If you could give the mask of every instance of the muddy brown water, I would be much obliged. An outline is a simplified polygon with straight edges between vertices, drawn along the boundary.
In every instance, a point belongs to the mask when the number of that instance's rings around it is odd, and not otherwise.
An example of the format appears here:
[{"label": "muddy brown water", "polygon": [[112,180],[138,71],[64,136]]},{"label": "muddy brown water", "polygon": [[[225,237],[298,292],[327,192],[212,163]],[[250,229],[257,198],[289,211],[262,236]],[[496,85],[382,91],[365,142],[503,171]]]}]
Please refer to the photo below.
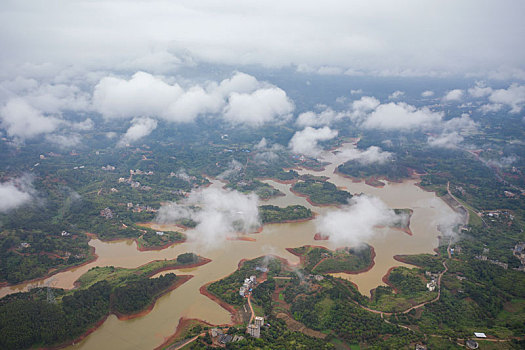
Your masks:
[{"label": "muddy brown water", "polygon": [[[268,254],[274,254],[289,260],[293,264],[298,264],[298,258],[286,251],[286,248],[308,245],[322,245],[332,249],[337,248],[330,241],[317,241],[313,239],[316,232],[315,221],[266,225],[260,233],[248,235],[257,241],[228,240],[204,249],[190,239],[199,232],[188,230],[189,242],[174,245],[159,251],[138,251],[135,242],[128,240],[109,242],[93,239],[88,243],[95,248],[98,259],[91,263],[36,282],[1,288],[0,296],[26,290],[31,287],[47,285],[71,289],[76,279],[94,266],[136,267],[153,260],[176,258],[181,253],[194,252],[211,259],[210,263],[199,267],[174,271],[179,274],[190,274],[195,276],[180,287],[158,299],[152,311],[145,316],[122,322],[112,315],[94,332],[77,344],[71,345],[68,349],[150,349],[158,346],[175,331],[181,317],[198,318],[214,324],[230,323],[230,314],[217,304],[199,293],[199,288],[204,284],[223,278],[235,270],[240,260],[249,259]],[[383,284],[382,279],[390,267],[406,265],[393,259],[393,255],[402,254],[432,253],[438,244],[437,222],[441,216],[450,214],[452,210],[433,193],[424,191],[416,186],[416,180],[409,180],[402,183],[388,183],[382,188],[374,188],[363,183],[356,183],[333,172],[343,160],[330,153],[325,153],[325,160],[332,163],[322,171],[298,170],[303,174],[323,175],[329,177],[330,181],[352,193],[363,193],[379,197],[391,208],[412,208],[413,212],[410,225],[413,236],[401,231],[388,228],[376,228],[376,234],[367,243],[374,247],[376,254],[374,267],[366,272],[355,275],[341,273],[333,275],[350,280],[357,285],[361,293],[368,295],[370,290]],[[304,198],[296,196],[289,190],[290,186],[269,180],[264,180],[286,194],[261,203],[283,206],[294,204],[304,205],[321,214],[334,208],[312,206]],[[221,187],[221,183],[215,180],[213,186]],[[164,225],[161,229],[165,230],[169,228]]]}]

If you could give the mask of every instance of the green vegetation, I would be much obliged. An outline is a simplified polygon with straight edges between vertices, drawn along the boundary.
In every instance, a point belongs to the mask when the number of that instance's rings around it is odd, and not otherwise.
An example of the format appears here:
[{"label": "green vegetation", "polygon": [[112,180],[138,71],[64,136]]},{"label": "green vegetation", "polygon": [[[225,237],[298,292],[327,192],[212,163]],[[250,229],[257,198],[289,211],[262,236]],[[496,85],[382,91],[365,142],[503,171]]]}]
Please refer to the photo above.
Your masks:
[{"label": "green vegetation", "polygon": [[192,253],[184,253],[179,255],[178,254],[177,261],[178,263],[183,264],[191,264],[196,263],[199,259],[199,258],[196,254]]},{"label": "green vegetation", "polygon": [[304,181],[299,181],[294,184],[291,189],[300,194],[307,196],[313,204],[320,205],[341,205],[348,204],[348,200],[353,197],[351,194],[345,191],[337,189],[335,185],[327,181],[313,180],[308,180]]},{"label": "green vegetation", "polygon": [[285,293],[287,301],[292,304],[290,311],[294,318],[313,330],[326,331],[350,344],[355,342],[364,343],[373,348],[391,348],[395,349],[404,347],[415,341],[422,339],[421,335],[407,331],[393,324],[385,322],[379,315],[370,313],[350,301],[353,300],[362,300],[362,296],[349,282],[326,276],[324,280],[318,283],[306,282],[295,279],[286,287]]},{"label": "green vegetation", "polygon": [[[324,340],[313,338],[299,332],[290,331],[283,321],[274,317],[269,317],[268,322],[272,325],[269,327],[263,327],[260,338],[253,338],[246,335],[245,327],[233,327],[229,329],[227,333],[231,335],[242,335],[244,339],[234,343],[229,343],[226,348],[231,349],[256,350],[257,349],[302,349],[325,350],[335,349],[333,345]],[[210,349],[208,337],[203,336],[187,347],[187,349],[192,350]],[[194,333],[199,335],[199,332]]]},{"label": "green vegetation", "polygon": [[252,275],[259,276],[263,273],[255,267],[268,268],[268,276],[270,277],[281,271],[281,261],[268,257],[261,257],[259,258],[243,262],[239,269],[230,275],[218,281],[211,283],[207,288],[208,291],[227,303],[234,306],[240,306],[244,304],[245,299],[239,295],[239,290],[243,283],[245,278],[248,278]]},{"label": "green vegetation", "polygon": [[225,187],[237,190],[243,193],[248,193],[253,192],[257,194],[260,199],[266,200],[276,196],[283,196],[284,194],[280,191],[267,184],[257,180],[252,180],[247,182],[245,181],[240,181],[236,183],[231,182]]},{"label": "green vegetation", "polygon": [[170,288],[179,279],[175,274],[171,273],[152,279],[148,277],[161,269],[181,265],[174,260],[153,262],[136,269],[129,269],[109,267],[96,267],[90,270],[79,279],[80,290],[67,291],[56,289],[57,303],[50,303],[46,301],[45,289],[39,289],[24,293],[14,294],[0,300],[0,348],[5,349],[21,349],[36,346],[51,346],[75,339],[104,318],[111,312],[122,314],[132,314],[143,310],[152,303],[155,298]]},{"label": "green vegetation", "polygon": [[400,164],[395,160],[384,163],[375,163],[369,164],[362,163],[357,160],[352,160],[340,165],[337,169],[337,171],[348,176],[359,179],[363,179],[373,177],[385,178],[390,181],[398,181],[410,177],[410,172],[408,168]]},{"label": "green vegetation", "polygon": [[[367,304],[370,308],[387,312],[401,312],[406,310],[413,306],[435,299],[438,293],[437,290],[429,292],[425,283],[430,282],[430,278],[426,277],[419,269],[411,269],[404,267],[398,267],[389,272],[388,283],[393,287],[377,287],[374,291],[372,300]],[[393,288],[396,290],[395,294]]]},{"label": "green vegetation", "polygon": [[343,272],[354,272],[368,268],[373,263],[372,248],[366,244],[365,246],[358,248],[344,248],[333,251],[325,248],[306,246],[298,248],[294,248],[292,252],[297,255],[301,256],[304,262],[304,270],[316,274]]},{"label": "green vegetation", "polygon": [[270,223],[276,223],[288,221],[293,221],[312,218],[313,216],[311,210],[301,205],[292,205],[282,208],[272,205],[264,205],[259,207],[259,216],[263,224]]}]

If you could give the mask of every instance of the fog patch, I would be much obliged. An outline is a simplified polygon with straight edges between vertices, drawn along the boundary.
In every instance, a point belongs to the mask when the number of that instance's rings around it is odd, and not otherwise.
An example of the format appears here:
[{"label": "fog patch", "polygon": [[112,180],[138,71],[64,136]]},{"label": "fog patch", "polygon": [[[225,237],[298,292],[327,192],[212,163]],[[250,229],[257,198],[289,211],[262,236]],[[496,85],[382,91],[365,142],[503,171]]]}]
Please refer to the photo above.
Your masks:
[{"label": "fog patch", "polygon": [[290,141],[289,146],[294,153],[301,154],[312,157],[318,156],[322,151],[322,150],[318,144],[319,142],[324,141],[330,140],[334,138],[338,135],[338,131],[330,129],[329,127],[325,126],[325,127],[317,129],[311,127],[307,127],[301,131],[298,131],[295,133]]},{"label": "fog patch", "polygon": [[384,151],[379,147],[375,146],[371,146],[365,150],[361,150],[354,148],[343,150],[335,155],[340,159],[344,159],[345,162],[354,160],[364,165],[376,163],[383,164],[393,159],[393,154],[390,152]]},{"label": "fog patch", "polygon": [[34,199],[36,192],[32,184],[33,177],[29,175],[25,175],[18,178],[14,178],[0,184],[0,213],[4,213],[29,203]]},{"label": "fog patch", "polygon": [[19,98],[15,98],[8,101],[0,110],[0,115],[1,127],[4,128],[9,136],[22,140],[32,138],[37,136],[55,131],[63,121],[59,118],[52,116],[46,116],[39,110],[33,107],[23,99]]},{"label": "fog patch", "polygon": [[329,211],[318,218],[315,221],[318,232],[337,246],[360,246],[374,237],[378,232],[374,227],[381,226],[390,226],[406,222],[407,218],[406,214],[397,214],[382,201],[376,197],[366,195],[362,195],[351,199],[348,205],[336,210]]},{"label": "fog patch", "polygon": [[134,118],[131,123],[132,124],[125,133],[120,140],[116,146],[121,147],[134,142],[144,137],[149,135],[152,131],[156,129],[157,125],[157,121],[154,119],[146,117],[141,117],[139,118]]},{"label": "fog patch", "polygon": [[243,169],[243,165],[238,161],[234,159],[233,158],[229,164],[227,169],[217,176],[218,179],[223,180],[227,180],[239,174]]},{"label": "fog patch", "polygon": [[174,224],[181,219],[191,219],[197,223],[195,229],[187,232],[190,240],[205,248],[211,249],[224,242],[228,237],[253,231],[260,226],[258,211],[258,197],[254,194],[243,194],[237,191],[213,188],[205,188],[192,191],[188,197],[179,203],[174,202],[164,205],[160,208],[155,221],[162,224]]}]

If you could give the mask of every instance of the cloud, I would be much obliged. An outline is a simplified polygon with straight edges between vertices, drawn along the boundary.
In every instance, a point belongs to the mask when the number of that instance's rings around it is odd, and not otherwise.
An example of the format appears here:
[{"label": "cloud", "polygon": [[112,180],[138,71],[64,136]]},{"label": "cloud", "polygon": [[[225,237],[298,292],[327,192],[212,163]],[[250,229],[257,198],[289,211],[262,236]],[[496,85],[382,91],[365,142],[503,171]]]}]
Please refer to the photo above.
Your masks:
[{"label": "cloud", "polygon": [[368,112],[372,111],[380,105],[380,101],[374,97],[367,96],[363,96],[361,99],[353,101],[351,105],[351,119],[355,121],[360,121],[366,116]]},{"label": "cloud", "polygon": [[391,95],[390,94],[388,98],[391,99],[399,99],[401,97],[405,95],[405,92],[403,91],[398,90],[394,91]]},{"label": "cloud", "polygon": [[338,130],[333,130],[326,126],[325,127],[317,129],[311,127],[307,127],[301,131],[298,131],[295,133],[290,141],[289,146],[293,152],[299,154],[303,154],[307,156],[315,157],[319,155],[322,151],[317,142],[326,141],[335,138],[338,134]]},{"label": "cloud", "polygon": [[511,108],[510,113],[520,113],[525,103],[525,85],[521,85],[514,83],[506,89],[500,89],[492,91],[488,99],[494,104],[501,104],[509,106]]},{"label": "cloud", "polygon": [[185,218],[194,220],[197,224],[195,230],[187,232],[191,241],[193,241],[202,246],[209,249],[215,248],[222,243],[230,236],[240,233],[244,233],[251,232],[259,226],[258,207],[258,197],[254,194],[243,194],[235,191],[213,188],[212,187],[192,191],[187,199],[180,203],[173,202],[162,206],[159,210],[156,221],[160,223],[175,223],[179,220]]},{"label": "cloud", "polygon": [[81,136],[77,133],[71,133],[67,134],[50,134],[46,135],[46,141],[50,143],[54,144],[64,149],[70,149],[81,144],[82,140]]},{"label": "cloud", "polygon": [[482,105],[479,109],[483,114],[493,113],[498,112],[503,109],[504,106],[501,104],[484,104],[486,105]]},{"label": "cloud", "polygon": [[402,102],[398,103],[380,104],[375,110],[370,113],[362,123],[362,127],[369,129],[398,130],[408,130],[426,128],[430,127],[440,122],[444,114],[441,112],[432,112],[428,107],[417,108]]},{"label": "cloud", "polygon": [[459,89],[454,89],[449,91],[448,91],[443,98],[444,101],[459,101],[463,98],[464,92],[463,90]]},{"label": "cloud", "polygon": [[11,98],[18,97],[22,98],[29,104],[36,109],[48,114],[56,114],[62,111],[84,111],[89,110],[90,104],[90,94],[82,90],[78,86],[70,84],[59,83],[52,81],[48,81],[40,82],[35,79],[30,79],[22,77],[17,77],[12,80],[7,80],[0,83],[0,91],[4,90],[4,96],[0,95],[0,100],[5,100]]},{"label": "cloud", "polygon": [[106,118],[128,118],[144,116],[163,116],[168,117],[168,110],[171,104],[181,96],[183,92],[182,88],[177,84],[171,85],[152,75],[144,72],[137,72],[128,80],[115,77],[105,77],[95,86],[93,96],[93,103],[95,110],[102,114]]},{"label": "cloud", "polygon": [[472,133],[478,130],[478,124],[470,118],[468,114],[465,113],[460,116],[443,122],[437,127],[442,133],[438,136],[430,136],[427,140],[428,144],[432,147],[453,149],[458,147],[460,143],[464,141],[464,136]]},{"label": "cloud", "polygon": [[311,111],[306,112],[299,115],[296,121],[296,124],[301,127],[310,126],[317,126],[330,125],[335,122],[340,120],[347,116],[347,114],[343,112],[337,112],[330,108],[325,108],[324,110],[318,113]]},{"label": "cloud", "polygon": [[525,5],[518,1],[489,2],[480,7],[476,0],[457,2],[420,2],[412,0],[402,7],[388,0],[381,0],[368,3],[336,2],[324,7],[295,0],[287,1],[243,2],[223,1],[220,7],[210,0],[196,2],[135,1],[123,6],[117,1],[90,2],[88,7],[84,2],[51,3],[46,6],[35,0],[2,2],[0,28],[5,35],[0,38],[2,74],[10,74],[25,61],[35,66],[48,62],[55,65],[83,65],[90,68],[171,72],[181,66],[205,63],[278,67],[306,65],[321,73],[336,73],[342,70],[369,75],[436,76],[467,73],[518,72],[523,76],[525,49],[519,45],[524,29],[522,15]]},{"label": "cloud", "polygon": [[510,156],[502,157],[502,158],[498,160],[499,159],[482,160],[486,165],[493,167],[503,168],[507,168],[509,167],[519,159],[520,158],[514,155]]},{"label": "cloud", "polygon": [[481,81],[477,81],[474,87],[468,89],[468,93],[474,98],[478,98],[490,95],[493,91],[491,87],[487,87],[485,83]]},{"label": "cloud", "polygon": [[422,98],[423,97],[432,97],[434,94],[434,92],[430,90],[427,90],[421,93]]},{"label": "cloud", "polygon": [[337,154],[337,157],[343,159],[347,161],[355,160],[362,164],[371,164],[375,163],[382,164],[386,163],[388,161],[392,160],[393,154],[390,152],[382,151],[380,147],[374,146],[370,146],[369,148],[363,151],[355,148],[349,149],[344,150]]},{"label": "cloud", "polygon": [[32,201],[36,192],[32,185],[32,177],[27,175],[18,178],[12,179],[6,182],[0,183],[0,213],[4,213],[17,208]]},{"label": "cloud", "polygon": [[358,94],[362,94],[363,92],[363,90],[361,89],[351,89],[350,93],[352,94],[350,95]]},{"label": "cloud", "polygon": [[242,171],[243,167],[243,165],[238,161],[234,159],[233,158],[229,164],[227,169],[217,176],[217,178],[223,180],[227,180],[232,177],[238,174]]},{"label": "cloud", "polygon": [[368,241],[377,234],[375,226],[391,226],[401,222],[405,222],[407,218],[405,214],[396,215],[394,211],[388,208],[386,204],[378,198],[365,195],[353,197],[349,205],[339,209],[329,211],[319,217],[315,221],[318,232],[325,236],[337,246],[358,246]]},{"label": "cloud", "polygon": [[76,130],[84,131],[88,131],[93,129],[94,127],[94,122],[89,118],[88,118],[84,120],[85,121],[75,123],[71,123],[71,127]]},{"label": "cloud", "polygon": [[62,122],[61,119],[51,116],[45,116],[38,110],[34,108],[21,98],[15,98],[9,100],[0,110],[1,125],[7,132],[8,136],[24,139],[31,138],[42,134],[54,132],[59,127]]},{"label": "cloud", "polygon": [[278,144],[274,144],[270,146],[264,136],[260,141],[255,147],[257,151],[253,159],[256,163],[261,164],[268,164],[273,162],[279,159],[278,151],[279,152],[285,149],[283,146]]},{"label": "cloud", "polygon": [[469,114],[464,113],[459,117],[453,118],[446,121],[442,123],[441,128],[445,131],[456,131],[460,133],[466,135],[464,134],[475,132],[478,128],[478,124],[470,118]]},{"label": "cloud", "polygon": [[144,116],[162,118],[171,122],[192,122],[198,115],[215,114],[222,114],[225,119],[233,123],[254,126],[259,126],[278,117],[286,117],[294,110],[294,105],[283,90],[270,84],[258,81],[252,76],[242,73],[235,73],[232,77],[221,82],[209,82],[204,85],[194,85],[186,89],[176,83],[170,84],[160,78],[144,72],[137,72],[128,80],[115,77],[105,77],[94,87],[93,100],[94,109],[99,112],[106,118],[130,118]]},{"label": "cloud", "polygon": [[442,148],[447,148],[452,149],[457,147],[464,139],[463,137],[456,132],[451,132],[449,133],[445,133],[435,137],[431,135],[428,139],[428,144],[433,147]]},{"label": "cloud", "polygon": [[290,114],[294,109],[294,105],[282,89],[275,87],[258,89],[252,93],[240,93],[234,92],[229,96],[228,104],[224,110],[224,118],[233,123],[245,124],[253,126],[259,126],[267,122],[274,121],[278,116],[288,120]]},{"label": "cloud", "polygon": [[146,117],[141,117],[139,118],[134,118],[131,123],[132,124],[125,133],[120,140],[117,145],[121,147],[134,142],[150,134],[157,126],[157,120]]}]

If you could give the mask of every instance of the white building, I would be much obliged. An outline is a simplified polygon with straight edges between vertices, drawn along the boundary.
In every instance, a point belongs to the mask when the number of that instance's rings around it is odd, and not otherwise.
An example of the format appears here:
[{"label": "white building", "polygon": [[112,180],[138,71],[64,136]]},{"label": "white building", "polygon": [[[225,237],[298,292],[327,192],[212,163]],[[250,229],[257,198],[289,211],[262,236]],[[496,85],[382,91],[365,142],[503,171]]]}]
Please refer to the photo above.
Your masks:
[{"label": "white building", "polygon": [[257,338],[261,337],[260,336],[260,327],[254,324],[249,324],[247,328],[247,333],[251,336]]},{"label": "white building", "polygon": [[432,281],[428,283],[427,284],[426,286],[428,290],[432,292],[433,291],[436,289],[436,283],[433,281]]},{"label": "white building", "polygon": [[255,325],[259,327],[262,327],[264,324],[264,318],[262,317],[255,317]]}]

